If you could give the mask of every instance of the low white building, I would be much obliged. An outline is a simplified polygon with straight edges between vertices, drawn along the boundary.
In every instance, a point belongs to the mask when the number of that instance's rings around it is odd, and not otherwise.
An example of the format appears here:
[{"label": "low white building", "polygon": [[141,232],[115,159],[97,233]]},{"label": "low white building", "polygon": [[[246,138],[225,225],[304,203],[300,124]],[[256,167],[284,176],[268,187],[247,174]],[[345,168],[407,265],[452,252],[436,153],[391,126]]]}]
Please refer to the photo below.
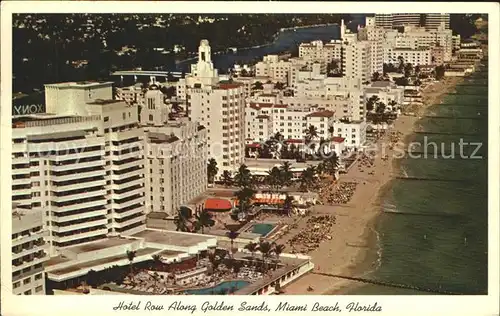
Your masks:
[{"label": "low white building", "polygon": [[414,66],[421,65],[428,65],[432,64],[432,50],[429,48],[419,48],[415,49],[407,48],[400,48],[384,47],[384,63],[398,65],[400,62],[400,58],[402,57],[405,64],[409,63]]},{"label": "low white building", "polygon": [[[368,86],[363,89],[365,101],[366,101],[374,96],[378,97],[379,102],[383,102],[386,106],[386,111],[390,111],[394,110],[402,105],[404,101],[404,88],[400,87],[393,83],[388,81],[376,81],[378,82],[373,82]],[[395,108],[392,108],[392,101],[396,102]]]},{"label": "low white building", "polygon": [[366,121],[357,121],[345,122],[335,121],[333,124],[333,135],[344,139],[344,145],[346,149],[352,149],[356,148],[358,149],[362,147],[366,142],[366,133],[367,125]]}]

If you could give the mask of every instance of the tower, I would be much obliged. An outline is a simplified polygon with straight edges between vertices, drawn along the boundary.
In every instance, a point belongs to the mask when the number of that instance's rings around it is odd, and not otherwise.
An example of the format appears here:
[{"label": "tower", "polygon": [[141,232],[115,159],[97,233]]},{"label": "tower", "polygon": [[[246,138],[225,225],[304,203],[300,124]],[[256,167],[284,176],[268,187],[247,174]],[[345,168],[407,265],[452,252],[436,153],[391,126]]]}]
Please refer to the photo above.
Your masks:
[{"label": "tower", "polygon": [[340,32],[340,39],[342,40],[344,39],[345,31],[345,26],[343,18],[341,21]]},{"label": "tower", "polygon": [[198,61],[199,63],[204,62],[211,63],[211,48],[208,41],[208,40],[203,39],[205,40],[201,40],[200,43],[198,51]]}]

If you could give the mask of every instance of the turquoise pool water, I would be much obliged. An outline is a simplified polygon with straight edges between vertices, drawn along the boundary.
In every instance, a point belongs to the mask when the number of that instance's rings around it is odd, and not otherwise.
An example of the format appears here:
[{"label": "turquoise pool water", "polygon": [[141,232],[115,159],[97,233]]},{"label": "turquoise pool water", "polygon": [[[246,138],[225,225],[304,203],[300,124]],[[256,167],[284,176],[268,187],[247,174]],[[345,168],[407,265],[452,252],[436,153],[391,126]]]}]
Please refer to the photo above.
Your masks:
[{"label": "turquoise pool water", "polygon": [[250,282],[241,280],[237,280],[239,281],[226,281],[219,284],[214,287],[199,289],[192,290],[188,290],[184,291],[188,294],[195,295],[213,295],[226,294],[230,291],[232,292],[236,290],[238,290],[250,284]]},{"label": "turquoise pool water", "polygon": [[265,236],[271,232],[274,228],[275,226],[274,224],[262,223],[257,223],[252,226],[252,228],[251,232],[253,233],[260,234],[260,235]]}]

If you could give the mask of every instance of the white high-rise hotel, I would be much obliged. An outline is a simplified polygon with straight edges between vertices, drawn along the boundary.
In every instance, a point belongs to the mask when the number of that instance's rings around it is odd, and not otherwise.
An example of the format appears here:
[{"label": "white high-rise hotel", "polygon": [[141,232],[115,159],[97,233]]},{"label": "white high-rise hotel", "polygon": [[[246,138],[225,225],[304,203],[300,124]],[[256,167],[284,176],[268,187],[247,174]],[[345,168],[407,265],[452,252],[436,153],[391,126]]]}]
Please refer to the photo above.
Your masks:
[{"label": "white high-rise hotel", "polygon": [[[51,114],[13,118],[13,201],[25,208],[43,211],[43,220],[51,255],[55,255],[58,249],[105,238],[107,235],[132,234],[145,229],[143,161],[139,153],[142,143],[142,133],[138,126],[138,113],[137,106],[126,104],[122,101],[111,100],[111,83],[63,83],[46,86],[46,105]],[[61,100],[62,96],[67,100],[64,104]]]},{"label": "white high-rise hotel", "polygon": [[244,160],[245,120],[245,95],[244,86],[236,83],[220,81],[217,72],[211,60],[211,50],[207,40],[202,40],[199,47],[198,62],[191,67],[191,74],[180,80],[177,86],[177,94],[179,98],[187,100],[187,110],[190,120],[198,122],[206,127],[209,146],[208,151],[208,158],[216,159],[220,175],[224,170],[235,171]]}]

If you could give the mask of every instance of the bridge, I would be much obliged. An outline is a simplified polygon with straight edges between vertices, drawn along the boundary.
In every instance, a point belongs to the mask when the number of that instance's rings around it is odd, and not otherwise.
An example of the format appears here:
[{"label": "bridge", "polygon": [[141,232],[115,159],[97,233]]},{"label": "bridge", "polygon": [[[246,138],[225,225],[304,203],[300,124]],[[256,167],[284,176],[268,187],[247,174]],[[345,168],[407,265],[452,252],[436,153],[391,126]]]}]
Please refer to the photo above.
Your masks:
[{"label": "bridge", "polygon": [[317,272],[310,272],[313,274],[330,277],[344,279],[348,280],[355,281],[367,284],[372,284],[382,286],[398,288],[413,290],[422,292],[426,292],[447,295],[463,295],[468,293],[459,293],[443,290],[442,289],[424,288],[413,285],[403,284],[378,280],[374,280],[365,278],[345,276],[327,273]]},{"label": "bridge", "polygon": [[138,76],[149,76],[151,80],[151,81],[155,82],[157,77],[162,77],[167,78],[171,76],[175,78],[181,78],[185,75],[181,72],[158,71],[144,70],[146,71],[140,70],[119,70],[121,71],[116,71],[111,73],[112,76],[120,76],[122,80],[124,75],[125,76],[134,76],[134,80],[136,81]]}]

